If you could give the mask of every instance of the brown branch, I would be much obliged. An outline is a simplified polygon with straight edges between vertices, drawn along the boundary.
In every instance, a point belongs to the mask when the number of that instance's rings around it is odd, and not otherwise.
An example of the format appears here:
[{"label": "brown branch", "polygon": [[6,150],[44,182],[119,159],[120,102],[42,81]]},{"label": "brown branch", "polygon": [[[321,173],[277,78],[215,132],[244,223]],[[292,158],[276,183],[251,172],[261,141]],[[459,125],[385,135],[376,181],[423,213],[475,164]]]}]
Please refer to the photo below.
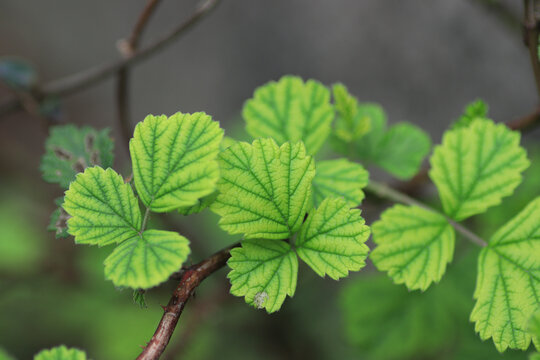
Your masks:
[{"label": "brown branch", "polygon": [[[40,100],[47,96],[56,96],[61,97],[70,95],[87,88],[115,74],[124,67],[130,67],[142,61],[164,49],[175,41],[177,37],[185,33],[214,9],[219,4],[220,0],[206,0],[188,19],[170,32],[153,43],[147,46],[127,57],[99,66],[91,68],[46,84],[37,89],[36,100]],[[0,104],[0,116],[15,110],[21,109],[20,100],[14,96],[13,98]]]},{"label": "brown branch", "polygon": [[[129,70],[127,66],[123,66],[118,72],[116,86],[117,112],[118,120],[126,147],[129,152],[129,140],[132,135],[132,128],[130,123],[129,78]],[[119,46],[118,46],[123,56],[127,57],[131,55],[137,50],[140,37],[142,36],[148,22],[161,0],[148,0],[147,4],[138,19],[128,40],[120,41]]]},{"label": "brown branch", "polygon": [[185,305],[198,285],[207,277],[221,268],[225,265],[230,256],[230,250],[240,245],[237,243],[218,252],[206,259],[186,269],[168,304],[164,309],[164,313],[160,322],[152,338],[143,351],[137,358],[139,360],[150,360],[159,359],[168,344],[174,330]]},{"label": "brown branch", "polygon": [[540,125],[540,107],[533,112],[522,117],[513,120],[506,123],[507,126],[512,130],[517,130],[523,132],[531,130],[535,127]]},{"label": "brown branch", "polygon": [[524,23],[523,21],[525,35],[524,38],[529,51],[530,60],[533,70],[538,95],[540,98],[540,64],[538,54],[539,25],[540,24],[536,16],[535,10],[536,0],[524,0]]}]

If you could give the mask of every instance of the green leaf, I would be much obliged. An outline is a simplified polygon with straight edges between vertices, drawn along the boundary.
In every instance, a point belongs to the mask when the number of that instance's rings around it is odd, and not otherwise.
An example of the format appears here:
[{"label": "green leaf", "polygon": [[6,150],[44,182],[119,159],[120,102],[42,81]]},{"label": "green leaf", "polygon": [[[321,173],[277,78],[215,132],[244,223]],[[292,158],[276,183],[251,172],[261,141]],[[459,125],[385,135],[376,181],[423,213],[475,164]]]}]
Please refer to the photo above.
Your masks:
[{"label": "green leaf", "polygon": [[368,161],[373,161],[378,158],[380,147],[386,133],[387,120],[386,115],[383,109],[380,105],[373,103],[362,103],[358,105],[357,116],[361,121],[370,123],[370,131],[362,137],[362,138],[355,142],[352,148],[353,153],[352,156]]},{"label": "green leaf", "polygon": [[502,198],[511,194],[521,181],[521,174],[529,165],[525,150],[519,146],[520,134],[510,130],[503,124],[496,125],[492,121],[485,119],[475,119],[469,127],[448,131],[444,134],[442,144],[436,147],[430,161],[432,167],[429,173],[431,178],[437,186],[446,214],[458,221],[483,212],[488,208],[501,202]]},{"label": "green leaf", "polygon": [[516,216],[494,234],[487,247],[483,249],[479,257],[477,283],[474,295],[476,302],[471,315],[471,320],[475,322],[475,329],[483,340],[491,337],[498,350],[502,352],[508,348],[526,350],[531,342],[531,336],[528,330],[528,322],[540,305],[540,197],[537,197]]},{"label": "green leaf", "polygon": [[58,183],[62,187],[67,189],[71,181],[75,180],[75,175],[88,167],[98,165],[104,168],[112,166],[113,158],[113,142],[109,135],[109,129],[104,129],[100,131],[95,130],[89,127],[78,128],[74,125],[52,126],[50,134],[46,141],[45,147],[46,151],[42,159],[40,167],[44,178],[47,182]]},{"label": "green leaf", "polygon": [[69,216],[62,206],[64,202],[64,198],[60,197],[55,200],[55,204],[59,206],[51,215],[49,226],[48,225],[47,230],[56,232],[55,233],[56,238],[65,238],[69,236],[67,224],[67,220],[69,219]]},{"label": "green leaf", "polygon": [[272,81],[256,89],[252,98],[245,103],[242,114],[246,122],[246,131],[255,138],[272,138],[280,145],[288,141],[294,143],[301,141],[305,143],[306,148],[310,154],[316,153],[329,135],[334,114],[333,108],[330,102],[330,92],[325,86],[314,80],[308,80],[305,84],[301,78],[293,76],[284,76],[277,82]]},{"label": "green leaf", "polygon": [[334,106],[338,115],[334,127],[334,133],[336,137],[345,142],[349,143],[360,138],[370,131],[371,127],[371,118],[368,116],[361,116],[363,115],[359,110],[358,100],[348,92],[347,88],[342,84],[335,84],[333,87]]},{"label": "green leaf", "polygon": [[190,253],[189,242],[186,238],[174,232],[158,230],[148,230],[143,233],[125,241],[117,247],[105,260],[105,275],[107,279],[112,280],[115,285],[119,287],[127,286],[136,289],[145,289],[153,287],[167,280],[172,274],[180,269]]},{"label": "green leaf", "polygon": [[236,296],[244,296],[247,303],[259,309],[265,308],[269,314],[280,309],[287,295],[293,296],[296,288],[298,268],[298,260],[290,245],[286,242],[278,241],[256,239],[258,240],[246,240],[242,242],[242,248],[231,249],[231,257],[228,262],[228,266],[233,270],[228,273],[231,284],[231,293]]},{"label": "green leaf", "polygon": [[145,295],[145,290],[137,289],[133,291],[133,300],[134,304],[138,305],[142,310],[142,308],[146,308],[148,307],[146,302]]},{"label": "green leaf", "polygon": [[130,142],[130,150],[133,166],[134,181],[138,194],[145,205],[155,212],[165,212],[184,207],[195,205],[199,199],[214,192],[216,183],[219,177],[218,165],[216,159],[223,134],[218,122],[212,120],[210,116],[199,112],[192,114],[185,114],[177,113],[168,118],[164,115],[158,116],[148,115],[145,120],[137,125],[134,133],[134,137]]},{"label": "green leaf", "polygon": [[538,308],[538,309],[533,315],[529,321],[529,325],[528,329],[532,337],[532,339],[534,343],[537,350],[540,351],[540,308]]},{"label": "green leaf", "polygon": [[70,217],[67,222],[69,234],[75,236],[75,242],[81,244],[88,244],[101,246],[120,242],[137,235],[141,228],[141,215],[138,203],[130,185],[125,183],[120,175],[110,168],[106,170],[99,167],[86,168],[84,173],[79,174],[66,192],[63,207]]},{"label": "green leaf", "polygon": [[486,118],[488,115],[488,105],[482,100],[478,99],[473,102],[469,103],[464,110],[464,114],[460,116],[460,118],[452,125],[452,129],[455,129],[467,127],[477,118]]},{"label": "green leaf", "polygon": [[452,260],[454,250],[455,234],[453,229],[446,219],[441,215],[416,206],[396,205],[382,213],[381,219],[372,225],[373,234],[373,240],[377,246],[372,252],[370,256],[373,262],[380,271],[387,271],[389,276],[398,284],[404,283],[410,290],[420,289],[424,291],[429,287],[431,283],[440,281],[446,269],[446,265]]},{"label": "green leaf", "polygon": [[400,179],[405,180],[410,178],[418,172],[423,160],[429,152],[431,147],[431,141],[428,135],[418,127],[408,123],[399,123],[392,126],[386,133],[379,146],[379,152],[377,156],[373,161],[379,166],[391,174]]},{"label": "green leaf", "polygon": [[222,217],[218,225],[231,234],[245,233],[246,238],[287,239],[300,228],[306,212],[311,204],[311,185],[315,172],[314,160],[306,152],[302,143],[293,144],[285,143],[280,147],[271,139],[257,139],[252,145],[242,142],[233,145],[219,155],[221,178],[218,185],[219,195],[210,208]]},{"label": "green leaf", "polygon": [[8,352],[1,347],[0,348],[0,360],[16,360],[15,358],[11,356]]},{"label": "green leaf", "polygon": [[319,206],[326,197],[341,197],[345,199],[350,207],[356,207],[361,203],[365,196],[362,190],[368,183],[369,173],[359,164],[347,161],[346,159],[337,159],[317,162],[316,167],[316,173],[313,182],[313,198],[315,206]]},{"label": "green leaf", "polygon": [[360,209],[350,209],[349,205],[344,199],[334,198],[326,198],[315,211],[311,212],[303,226],[296,241],[296,249],[299,257],[307,263],[319,276],[323,277],[327,274],[331,278],[335,280],[348,276],[349,271],[357,271],[365,266],[365,260],[369,251],[365,244],[371,231],[360,214]]},{"label": "green leaf", "polygon": [[34,356],[34,360],[86,360],[87,358],[86,354],[84,351],[74,348],[67,348],[64,344],[47,350],[43,350]]}]

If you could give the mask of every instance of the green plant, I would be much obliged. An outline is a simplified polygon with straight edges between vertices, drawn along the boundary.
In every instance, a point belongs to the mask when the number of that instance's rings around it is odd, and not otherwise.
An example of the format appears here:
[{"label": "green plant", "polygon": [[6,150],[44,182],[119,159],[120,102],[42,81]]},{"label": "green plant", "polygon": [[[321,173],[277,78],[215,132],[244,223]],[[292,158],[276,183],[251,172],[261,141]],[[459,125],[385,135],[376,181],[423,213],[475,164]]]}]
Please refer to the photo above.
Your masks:
[{"label": "green plant", "polygon": [[[528,326],[540,305],[540,198],[533,199],[519,214],[498,229],[487,243],[460,223],[502,202],[522,182],[522,173],[529,165],[525,149],[520,145],[520,134],[487,118],[487,106],[480,100],[468,106],[463,116],[444,134],[442,144],[436,146],[430,158],[429,176],[440,193],[442,211],[420,202],[392,188],[368,178],[368,172],[356,159],[382,168],[399,178],[408,179],[418,172],[432,142],[424,132],[408,122],[391,126],[387,131],[384,112],[378,105],[359,103],[341,83],[333,86],[333,103],[328,88],[316,81],[287,76],[258,88],[244,106],[243,115],[253,143],[223,140],[223,129],[205,113],[147,116],[137,127],[129,144],[133,173],[125,179],[109,167],[112,163],[112,144],[105,131],[99,132],[88,128],[60,127],[53,129],[42,164],[44,179],[68,187],[61,208],[53,214],[50,228],[63,235],[71,234],[77,244],[118,245],[105,261],[105,275],[115,286],[133,288],[136,301],[144,305],[143,290],[158,286],[180,270],[181,281],[152,340],[143,353],[151,357],[160,355],[175,326],[165,331],[166,314],[173,313],[177,320],[191,292],[203,279],[227,263],[232,295],[245,297],[247,303],[271,313],[280,309],[286,297],[296,293],[299,258],[319,275],[337,280],[363,268],[369,251],[366,243],[371,232],[357,207],[361,206],[365,191],[401,204],[388,208],[372,226],[374,247],[369,256],[378,270],[387,272],[396,284],[403,284],[410,290],[425,290],[442,279],[455,254],[456,232],[482,248],[478,256],[478,271],[474,296],[476,302],[470,318],[482,339],[492,338],[497,350],[516,349],[527,350],[537,328]],[[220,216],[218,225],[228,233],[241,235],[243,240],[192,266],[183,267],[190,252],[188,239],[173,231],[146,229],[151,213],[178,212],[186,216],[209,209]],[[406,305],[422,316],[437,316],[425,311],[453,290],[441,285],[441,291],[415,295]],[[316,160],[318,151],[327,144],[349,158]],[[347,293],[344,308],[351,318],[368,316],[357,314],[352,290]],[[442,323],[450,321],[442,301],[436,309]],[[390,287],[386,291],[395,301],[404,295]],[[416,339],[402,351],[415,355]],[[375,284],[364,292],[383,291]],[[363,295],[358,297],[358,308],[362,308]],[[434,338],[434,349],[442,342]]]}]

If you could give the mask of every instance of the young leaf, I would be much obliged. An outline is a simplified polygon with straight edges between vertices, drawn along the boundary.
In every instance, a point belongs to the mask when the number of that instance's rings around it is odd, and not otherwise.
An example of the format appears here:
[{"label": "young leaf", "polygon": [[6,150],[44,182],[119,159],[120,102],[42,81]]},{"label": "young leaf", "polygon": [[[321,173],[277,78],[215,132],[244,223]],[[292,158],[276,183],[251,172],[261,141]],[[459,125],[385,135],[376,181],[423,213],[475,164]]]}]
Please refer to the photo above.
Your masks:
[{"label": "young leaf", "polygon": [[84,173],[79,174],[66,192],[63,207],[71,217],[67,220],[69,234],[75,236],[75,242],[81,244],[88,244],[101,246],[120,242],[137,235],[141,228],[141,215],[138,203],[130,185],[125,183],[120,175],[110,168],[105,170],[97,166],[85,169]]},{"label": "young leaf", "polygon": [[67,225],[67,221],[69,218],[69,216],[62,206],[64,202],[64,197],[59,198],[55,199],[55,203],[58,207],[51,215],[49,226],[48,225],[47,230],[55,232],[55,238],[65,238],[69,236]]},{"label": "young leaf", "polygon": [[502,198],[511,194],[521,181],[521,172],[527,168],[529,164],[525,150],[519,146],[520,134],[510,130],[503,124],[496,125],[490,120],[476,118],[469,127],[448,131],[444,134],[442,144],[436,147],[430,161],[432,167],[429,173],[431,178],[437,186],[446,214],[458,221],[483,212],[491,206],[499,204]]},{"label": "young leaf", "polygon": [[399,123],[392,126],[386,133],[380,144],[380,151],[377,156],[373,161],[379,166],[391,174],[400,179],[409,179],[417,173],[421,165],[423,160],[429,152],[431,147],[431,141],[428,135],[418,127],[408,123]]},{"label": "young leaf", "polygon": [[336,121],[335,120],[334,132],[337,138],[347,143],[349,143],[360,138],[371,130],[371,118],[362,114],[359,110],[358,100],[348,92],[347,88],[342,84],[335,84],[333,87],[334,106],[338,115]]},{"label": "young leaf", "polygon": [[349,205],[344,199],[334,198],[326,198],[317,209],[311,213],[302,227],[296,242],[296,249],[299,257],[307,263],[319,276],[324,277],[327,273],[334,281],[347,276],[350,271],[357,271],[365,266],[365,260],[369,251],[365,244],[371,231],[360,214],[360,209],[350,209]]},{"label": "young leaf", "polygon": [[260,309],[265,308],[269,314],[280,309],[287,295],[293,296],[296,288],[298,268],[298,259],[288,243],[279,241],[257,239],[243,241],[241,248],[232,249],[228,265],[233,270],[228,274],[231,284],[231,293],[236,296],[245,296],[246,302]]},{"label": "young leaf", "polygon": [[34,356],[34,360],[86,360],[87,358],[86,354],[84,351],[74,348],[67,348],[64,344],[50,349],[40,351],[39,353]]},{"label": "young leaf", "polygon": [[60,184],[60,186],[67,189],[71,181],[75,180],[75,175],[88,167],[98,165],[104,168],[112,166],[113,158],[113,142],[109,135],[109,130],[105,129],[97,131],[89,127],[78,128],[74,125],[52,126],[50,135],[47,139],[45,144],[46,152],[43,157],[40,166],[43,176],[46,181]]},{"label": "young leaf", "polygon": [[311,204],[311,185],[315,172],[314,160],[308,156],[302,143],[293,144],[285,143],[280,147],[271,139],[257,139],[252,145],[242,142],[232,145],[219,155],[221,176],[218,186],[219,194],[211,209],[222,217],[219,223],[222,228],[231,234],[245,233],[246,238],[287,239],[300,228],[306,212]]},{"label": "young leaf", "polygon": [[115,285],[119,287],[125,286],[137,289],[147,289],[166,281],[174,272],[180,269],[190,252],[188,239],[174,232],[158,230],[146,230],[140,235],[135,236],[118,245],[112,253],[105,259],[105,275],[107,279],[112,280]]},{"label": "young leaf", "polygon": [[389,276],[398,284],[404,283],[411,290],[420,289],[424,291],[429,287],[431,283],[440,281],[446,269],[446,265],[452,260],[454,250],[455,234],[453,229],[443,216],[416,206],[396,205],[382,213],[381,219],[372,225],[373,234],[373,240],[377,246],[372,252],[370,256],[373,262],[380,271],[388,271]]},{"label": "young leaf", "polygon": [[479,118],[486,118],[488,115],[488,105],[482,100],[478,99],[473,102],[469,103],[466,107],[463,115],[461,115],[459,119],[452,125],[452,129],[456,129],[460,128],[467,127],[471,124],[474,119]]},{"label": "young leaf", "polygon": [[491,337],[498,350],[502,352],[508,348],[526,350],[531,342],[531,336],[528,331],[528,321],[540,305],[540,197],[537,197],[516,216],[494,234],[487,247],[483,249],[479,257],[477,283],[474,295],[476,302],[471,315],[471,320],[475,322],[475,329],[483,340]]},{"label": "young leaf", "polygon": [[362,138],[355,142],[352,150],[355,152],[351,155],[367,161],[374,161],[378,156],[380,149],[380,145],[384,138],[386,131],[387,122],[386,115],[383,109],[380,105],[373,103],[361,103],[358,107],[356,116],[361,122],[370,122],[370,130]]},{"label": "young leaf", "polygon": [[212,193],[215,189],[215,185],[219,177],[218,165],[216,159],[223,134],[218,122],[212,120],[210,116],[200,112],[192,114],[185,114],[177,113],[168,118],[164,115],[158,116],[148,115],[145,120],[136,126],[133,138],[130,142],[130,150],[133,166],[134,181],[138,194],[145,205],[155,212],[166,212],[182,207],[195,205],[199,199]]},{"label": "young leaf", "polygon": [[359,164],[347,161],[346,159],[332,160],[317,162],[316,167],[316,173],[313,182],[313,198],[315,206],[319,206],[326,197],[341,197],[345,199],[349,207],[356,207],[361,203],[365,196],[362,190],[368,183],[369,173]]},{"label": "young leaf", "polygon": [[256,89],[253,97],[245,103],[242,114],[246,122],[246,131],[255,138],[264,137],[271,137],[280,145],[288,141],[294,143],[303,141],[309,153],[313,154],[317,152],[326,139],[330,132],[330,127],[335,113],[330,103],[330,94],[328,89],[320,83],[314,80],[308,80],[305,84],[301,78],[293,76],[284,76],[277,82],[272,81]]}]

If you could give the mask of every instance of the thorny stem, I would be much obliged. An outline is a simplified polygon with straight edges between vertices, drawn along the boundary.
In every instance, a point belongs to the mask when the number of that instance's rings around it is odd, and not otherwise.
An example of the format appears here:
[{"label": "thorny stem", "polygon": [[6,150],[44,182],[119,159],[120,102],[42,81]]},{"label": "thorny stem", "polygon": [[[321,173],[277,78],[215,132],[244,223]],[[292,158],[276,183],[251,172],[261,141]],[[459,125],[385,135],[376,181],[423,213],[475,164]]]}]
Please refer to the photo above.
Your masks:
[{"label": "thorny stem", "polygon": [[466,238],[475,244],[484,247],[488,244],[481,238],[462,225],[438,211],[420,202],[415,199],[388,186],[371,180],[365,189],[370,192],[379,197],[408,205],[413,205],[444,216],[452,227]]},{"label": "thorny stem", "polygon": [[167,306],[164,307],[164,313],[152,338],[143,351],[137,358],[139,360],[152,360],[159,359],[168,344],[184,308],[186,303],[189,299],[198,285],[206,278],[224,266],[229,258],[231,249],[241,244],[237,243],[218,252],[206,259],[186,269]]},{"label": "thorny stem", "polygon": [[[56,96],[61,97],[70,95],[87,88],[115,74],[124,67],[130,67],[146,59],[164,49],[171,44],[181,35],[185,33],[214,9],[219,4],[220,0],[206,0],[188,19],[170,32],[153,43],[147,46],[127,57],[99,66],[94,67],[60,79],[47,83],[36,90],[36,100],[39,101],[48,96]],[[15,96],[10,99],[0,103],[0,116],[4,115],[12,111],[21,109],[21,100]]]}]

